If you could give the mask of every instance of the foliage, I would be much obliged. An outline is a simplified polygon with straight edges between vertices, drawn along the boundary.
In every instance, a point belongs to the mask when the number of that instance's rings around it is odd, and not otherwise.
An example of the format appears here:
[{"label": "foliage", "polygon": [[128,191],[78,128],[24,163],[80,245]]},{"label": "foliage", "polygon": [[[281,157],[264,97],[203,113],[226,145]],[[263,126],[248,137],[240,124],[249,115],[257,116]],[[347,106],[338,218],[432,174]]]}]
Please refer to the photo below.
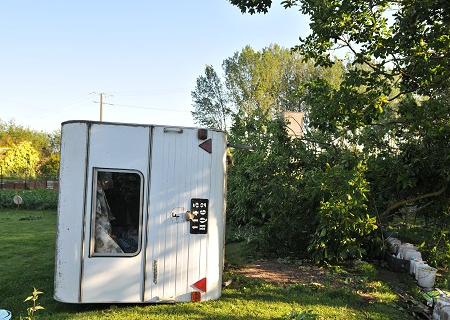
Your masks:
[{"label": "foliage", "polygon": [[[46,177],[56,178],[59,170],[59,161],[57,164],[57,158],[59,154],[61,133],[60,130],[50,133],[34,130],[17,125],[13,120],[6,122],[0,120],[0,164],[8,160],[8,164],[3,164],[3,176],[9,176],[13,178],[26,178],[35,177],[35,174],[43,171]],[[22,155],[17,154],[19,149],[23,149],[26,147],[29,151],[22,152]],[[36,155],[39,157],[40,161],[36,162]],[[13,152],[16,153],[14,160],[12,157]],[[39,167],[43,165],[43,170]]]},{"label": "foliage", "polygon": [[368,215],[367,204],[368,184],[364,176],[366,167],[360,162],[349,168],[347,163],[331,166],[327,164],[325,171],[312,171],[307,179],[306,192],[310,194],[319,194],[320,202],[317,213],[318,225],[310,243],[309,249],[314,260],[320,262],[325,260],[332,261],[342,261],[351,258],[361,258],[365,252],[362,245],[364,238],[377,228],[375,217]]},{"label": "foliage", "polygon": [[223,66],[226,86],[229,93],[230,101],[234,107],[234,115],[241,118],[252,117],[256,119],[271,119],[282,111],[303,111],[304,107],[298,95],[303,85],[316,71],[313,64],[303,62],[303,57],[298,54],[293,54],[288,50],[274,44],[259,51],[255,51],[251,47],[247,46],[223,62]]},{"label": "foliage", "polygon": [[[360,195],[368,198],[364,202],[365,209],[357,208],[341,208],[348,191],[347,184],[335,185],[337,196],[321,199],[326,195],[319,191],[313,199],[320,200],[321,204],[315,207],[319,221],[325,221],[326,213],[337,212],[343,217],[365,211],[368,215],[364,220],[370,221],[370,232],[375,224],[386,226],[405,204],[414,204],[418,209],[418,215],[439,227],[427,247],[432,248],[438,264],[448,268],[450,262],[445,253],[450,244],[450,238],[441,235],[448,229],[449,193],[449,141],[450,124],[449,120],[450,86],[450,10],[445,0],[421,1],[414,0],[396,1],[381,0],[372,1],[286,0],[281,2],[287,8],[296,7],[310,18],[311,34],[301,40],[294,49],[306,59],[314,62],[315,66],[328,66],[343,62],[332,56],[339,50],[350,54],[345,63],[345,70],[338,85],[333,87],[324,77],[314,77],[301,88],[301,98],[308,107],[308,121],[306,149],[313,151],[319,161],[314,167],[316,172],[303,175],[312,181],[324,179],[328,184],[334,174],[327,176],[323,164],[327,162],[339,177],[345,177],[352,172],[351,167],[342,167],[337,157],[345,158],[356,150],[360,150],[354,159],[359,163],[364,163],[365,168],[361,173],[360,181],[366,181],[371,188]],[[251,1],[229,0],[244,12],[267,13],[273,3],[269,0]],[[332,233],[338,222],[331,219],[324,229],[324,235]],[[312,243],[319,244],[322,229],[318,229]],[[344,232],[352,239],[350,228]]]},{"label": "foliage", "polygon": [[52,133],[47,133],[30,129],[16,124],[13,120],[6,122],[0,120],[0,147],[4,147],[9,148],[22,142],[29,141],[35,150],[37,150],[40,156],[46,156],[59,151],[59,142],[60,132],[59,130]]},{"label": "foliage", "polygon": [[[278,85],[282,82],[277,66],[290,59],[275,59],[276,47],[258,54],[248,47],[224,62],[227,77],[227,86],[237,106],[229,139],[257,147],[255,152],[237,150],[233,151],[234,164],[229,168],[228,181],[228,221],[231,225],[255,228],[259,231],[250,238],[263,252],[272,252],[278,255],[290,255],[305,256],[311,251],[317,261],[338,261],[351,258],[360,258],[364,252],[364,244],[359,241],[376,229],[376,219],[367,212],[367,184],[362,163],[358,164],[358,158],[345,148],[338,152],[340,146],[328,141],[338,138],[340,142],[345,138],[341,132],[328,134],[315,130],[305,131],[303,139],[290,139],[286,133],[285,123],[275,116],[290,105],[295,110],[309,111],[302,102],[308,94],[308,83],[320,77],[326,86],[333,90],[339,87],[344,65],[337,64],[331,69],[315,69],[312,64],[302,65],[300,61],[288,73],[286,85]],[[339,169],[333,174],[327,173],[327,164]],[[317,183],[329,184],[331,188],[319,189]],[[345,189],[339,190],[344,179],[349,186]],[[259,59],[264,62],[264,67],[257,67]],[[340,164],[345,158],[354,163]],[[337,173],[343,175],[337,180]],[[342,242],[335,242],[336,236]],[[273,77],[271,71],[278,75]]]},{"label": "foliage", "polygon": [[272,252],[277,255],[294,255],[307,258],[308,251],[316,261],[340,261],[353,258],[361,258],[365,253],[366,239],[377,227],[376,217],[367,210],[369,186],[365,176],[367,168],[363,162],[359,161],[357,152],[341,151],[339,156],[331,145],[330,150],[324,149],[318,154],[308,149],[309,145],[300,139],[292,139],[287,136],[283,122],[279,120],[266,121],[267,132],[258,143],[255,152],[237,150],[233,151],[234,163],[229,169],[228,188],[228,221],[231,225],[244,226],[248,230],[255,228],[258,232],[254,232],[249,239],[262,251],[268,254]]},{"label": "foliage", "polygon": [[[447,202],[446,190],[449,182],[449,138],[450,128],[448,120],[449,112],[447,106],[440,102],[430,100],[421,102],[409,98],[404,100],[399,104],[396,117],[381,120],[378,127],[365,128],[359,138],[365,142],[369,168],[368,178],[371,182],[373,199],[378,203],[374,209],[382,214],[390,205],[404,199],[413,199],[423,195],[429,195],[416,200],[416,204],[420,206],[428,206],[429,218],[437,217],[446,210]],[[439,190],[443,190],[440,194],[435,192]],[[394,212],[386,212],[387,215]]]},{"label": "foliage", "polygon": [[196,123],[209,128],[214,128],[227,131],[227,127],[230,120],[231,111],[228,105],[227,97],[220,78],[218,76],[212,66],[208,65],[205,68],[205,76],[200,76],[197,80],[195,90],[191,93],[193,101],[193,106],[195,107],[195,111],[191,112]]},{"label": "foliage", "polygon": [[[343,69],[343,65],[337,64],[331,68],[315,67],[313,63],[303,61],[303,57],[297,53],[292,53],[288,50],[277,45],[272,45],[256,52],[251,47],[247,46],[229,58],[224,60],[222,66],[224,73],[223,79],[219,78],[212,66],[206,66],[204,75],[197,78],[197,84],[195,89],[192,93],[193,103],[195,109],[192,113],[197,122],[204,125],[223,129],[233,125],[232,121],[239,119],[252,117],[256,119],[270,119],[284,111],[307,111],[307,106],[301,98],[306,86],[310,79],[321,75],[326,78],[330,85],[335,86],[340,83]],[[255,127],[254,130],[260,129]]]},{"label": "foliage", "polygon": [[11,190],[0,190],[0,209],[17,209],[17,205],[13,201],[14,195],[19,195],[23,200],[22,204],[18,207],[21,209],[48,210],[56,210],[57,206],[58,198],[58,190],[38,189],[33,190],[23,190],[19,191]]},{"label": "foliage", "polygon": [[293,311],[286,315],[283,319],[305,320],[314,320],[318,319],[318,315],[313,312],[312,310],[308,310],[308,311],[299,312],[295,311]]},{"label": "foliage", "polygon": [[36,311],[45,309],[43,307],[37,303],[37,301],[39,297],[40,294],[43,294],[44,293],[39,291],[35,288],[33,288],[33,292],[32,295],[27,297],[24,301],[25,302],[30,301],[32,302],[32,306],[28,308],[27,307],[27,312],[28,316],[23,318],[21,316],[20,319],[23,320],[31,320],[35,319],[35,316],[34,315]]},{"label": "foliage", "polygon": [[[331,68],[315,67],[312,62],[304,63],[302,56],[274,45],[255,52],[249,45],[223,62],[225,92],[215,72],[209,67],[205,70],[206,76],[199,77],[197,84],[202,83],[203,92],[209,92],[203,106],[204,113],[214,113],[210,106],[215,105],[220,115],[220,103],[215,104],[210,101],[224,101],[222,97],[227,96],[227,106],[232,112],[232,121],[228,139],[234,143],[253,146],[257,151],[251,152],[236,149],[232,151],[233,165],[229,167],[228,180],[228,224],[239,229],[253,230],[245,235],[246,240],[252,242],[265,252],[277,252],[275,253],[306,256],[311,234],[317,227],[316,211],[320,203],[319,197],[310,199],[303,191],[305,182],[302,178],[308,166],[324,167],[323,157],[317,160],[305,141],[289,138],[286,133],[285,122],[278,119],[280,113],[287,110],[309,112],[308,106],[303,99],[308,90],[308,83],[319,77],[323,78],[327,85],[331,88],[339,87],[344,69],[343,64],[336,64]],[[193,92],[194,104],[199,108],[201,100]],[[196,89],[196,93],[200,92],[199,84]],[[211,88],[220,88],[220,90],[208,90]]]},{"label": "foliage", "polygon": [[[309,83],[320,77],[331,90],[339,87],[344,70],[343,65],[336,64],[333,68],[315,68],[312,63],[304,64],[300,56],[289,52],[274,45],[256,53],[249,46],[224,61],[225,79],[230,104],[234,106],[233,121],[230,132],[230,141],[253,146],[257,149],[253,152],[238,150],[232,150],[233,165],[229,167],[228,178],[228,209],[227,222],[238,229],[255,230],[246,234],[246,240],[251,242],[264,252],[271,252],[281,255],[307,256],[308,248],[316,255],[322,255],[316,260],[340,260],[346,258],[359,258],[364,251],[363,246],[357,241],[374,230],[375,219],[366,213],[366,189],[362,187],[357,197],[342,203],[339,197],[330,198],[329,190],[314,191],[313,187],[307,188],[309,184],[313,184],[320,180],[335,179],[324,174],[327,163],[336,164],[340,156],[345,156],[348,152],[344,150],[336,156],[336,146],[328,142],[331,137],[317,131],[305,132],[303,139],[290,139],[286,132],[286,123],[277,118],[281,111],[292,110],[308,112],[304,98],[307,94]],[[319,229],[319,235],[327,220],[324,207],[326,203],[337,211],[346,209],[347,216],[355,215],[351,211],[360,208],[359,219],[342,231],[340,237],[343,241],[340,248],[333,248],[333,231],[318,240],[311,236]],[[329,250],[334,253],[339,251],[339,255],[327,257],[323,250],[314,250],[316,244],[326,242]],[[341,167],[341,173],[349,179],[348,183],[356,183],[350,177],[354,174],[352,165]],[[347,190],[343,190],[340,197],[347,199]],[[339,226],[341,216],[337,214],[335,224]],[[359,177],[360,181],[366,181],[362,172]],[[322,205],[322,217],[318,213]],[[341,133],[336,134],[342,140]],[[361,229],[365,223],[367,228]]]},{"label": "foliage", "polygon": [[[251,238],[263,252],[276,252],[280,254],[289,254],[293,252],[298,255],[305,255],[309,235],[313,228],[314,219],[303,211],[304,207],[298,201],[302,184],[301,175],[301,168],[296,161],[302,154],[301,144],[298,140],[299,148],[295,148],[286,134],[283,122],[279,120],[265,121],[267,132],[259,141],[254,136],[252,140],[240,141],[245,143],[252,142],[256,147],[256,151],[233,150],[233,165],[229,167],[228,182],[228,207],[227,222],[234,226],[245,225],[245,229],[255,228],[258,232]],[[249,116],[245,125],[258,123]],[[233,128],[233,134],[238,130],[236,124]]]},{"label": "foliage", "polygon": [[251,14],[253,14],[257,12],[260,13],[267,13],[269,8],[271,7],[272,1],[272,0],[249,1],[247,1],[249,0],[230,0],[230,2],[234,5],[238,6],[241,10],[242,13],[246,13],[247,11]]},{"label": "foliage", "polygon": [[34,148],[29,141],[24,141],[17,145],[13,144],[9,150],[7,150],[4,156],[0,161],[0,165],[2,170],[2,174],[8,177],[17,177],[25,179],[32,178],[36,178],[36,168],[39,161],[39,154]]},{"label": "foliage", "polygon": [[[355,80],[363,80],[369,90],[374,90],[387,81],[393,81],[397,76],[403,92],[413,92],[429,94],[449,87],[450,63],[448,58],[450,54],[450,12],[446,0],[420,1],[416,0],[394,1],[383,0],[369,1],[293,0],[285,0],[280,2],[287,8],[298,7],[301,12],[309,16],[311,34],[300,41],[297,48],[305,57],[314,59],[317,64],[328,65],[333,63],[331,53],[338,49],[345,49],[354,55],[354,64],[365,64],[370,69],[365,72],[352,73],[346,76]],[[265,13],[271,8],[272,0],[257,0],[253,1],[237,0],[230,0],[231,3],[237,6],[244,12],[254,13],[259,12]]]},{"label": "foliage", "polygon": [[254,251],[252,247],[245,241],[239,242],[226,242],[226,266],[230,266],[234,268],[238,267],[242,267],[246,265],[252,261],[254,257]]},{"label": "foliage", "polygon": [[57,179],[59,175],[59,171],[60,155],[59,153],[54,153],[40,165],[39,170],[39,174],[47,179]]},{"label": "foliage", "polygon": [[61,130],[59,129],[51,133],[46,133],[46,137],[48,142],[48,146],[47,155],[55,154],[60,152],[61,136]]}]

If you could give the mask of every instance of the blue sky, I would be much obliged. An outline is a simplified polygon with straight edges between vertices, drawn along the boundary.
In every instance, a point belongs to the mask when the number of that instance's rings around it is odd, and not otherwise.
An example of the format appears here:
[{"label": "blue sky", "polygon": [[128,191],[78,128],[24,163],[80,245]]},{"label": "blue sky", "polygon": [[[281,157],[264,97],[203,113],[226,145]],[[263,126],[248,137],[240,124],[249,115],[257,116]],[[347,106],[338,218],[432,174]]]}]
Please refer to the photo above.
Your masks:
[{"label": "blue sky", "polygon": [[206,64],[211,64],[220,75],[222,61],[248,45],[257,50],[275,43],[288,48],[297,44],[299,36],[305,36],[309,33],[308,19],[295,9],[284,10],[277,0],[267,15],[244,15],[226,0],[184,0],[162,1],[138,0],[16,0],[0,2],[0,119],[4,121],[14,119],[15,123],[37,130],[52,132],[60,127],[61,122],[69,120],[99,120],[99,93],[105,93],[103,120],[108,121],[186,126],[195,126],[191,116],[192,107],[191,94],[198,76],[202,75]]}]

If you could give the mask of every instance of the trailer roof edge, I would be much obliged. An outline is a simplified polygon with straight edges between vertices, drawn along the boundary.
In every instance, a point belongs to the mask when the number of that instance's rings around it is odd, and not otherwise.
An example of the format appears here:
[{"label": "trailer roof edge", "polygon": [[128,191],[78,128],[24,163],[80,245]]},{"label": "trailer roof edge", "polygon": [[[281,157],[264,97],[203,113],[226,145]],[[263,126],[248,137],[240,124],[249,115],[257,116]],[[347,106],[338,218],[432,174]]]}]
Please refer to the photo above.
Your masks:
[{"label": "trailer roof edge", "polygon": [[192,127],[184,126],[169,125],[149,124],[132,123],[116,122],[101,121],[87,120],[69,120],[61,123],[61,127],[62,126],[66,124],[79,123],[83,123],[88,125],[93,124],[102,124],[111,125],[124,126],[145,127],[160,127],[173,128],[194,129],[201,129],[199,128],[210,130],[212,131],[226,133],[225,131],[213,128]]}]

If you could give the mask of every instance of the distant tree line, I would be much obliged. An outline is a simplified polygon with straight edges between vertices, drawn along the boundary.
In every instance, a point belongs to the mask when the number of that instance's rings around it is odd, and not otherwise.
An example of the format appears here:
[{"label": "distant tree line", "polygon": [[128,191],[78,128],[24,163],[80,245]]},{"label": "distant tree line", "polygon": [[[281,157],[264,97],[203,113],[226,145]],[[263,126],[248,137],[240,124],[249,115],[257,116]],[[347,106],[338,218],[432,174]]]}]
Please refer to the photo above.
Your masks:
[{"label": "distant tree line", "polygon": [[51,133],[47,133],[42,131],[38,131],[18,125],[11,119],[8,123],[0,119],[0,172],[3,178],[18,179],[35,179],[39,177],[46,179],[57,179],[59,172],[60,130]]}]

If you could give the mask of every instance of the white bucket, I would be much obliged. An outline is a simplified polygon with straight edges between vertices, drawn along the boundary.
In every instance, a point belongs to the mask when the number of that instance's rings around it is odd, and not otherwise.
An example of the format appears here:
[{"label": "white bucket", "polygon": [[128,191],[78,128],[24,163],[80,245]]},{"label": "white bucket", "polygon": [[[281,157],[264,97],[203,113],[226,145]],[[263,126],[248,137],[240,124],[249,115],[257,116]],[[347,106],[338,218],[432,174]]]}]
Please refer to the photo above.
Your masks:
[{"label": "white bucket", "polygon": [[435,306],[434,307],[432,317],[433,320],[446,320],[450,319],[445,315],[447,314],[448,317],[448,314],[450,310],[450,301],[448,298],[444,297],[439,297],[441,298],[438,298]]},{"label": "white bucket", "polygon": [[420,269],[422,267],[428,267],[428,264],[427,263],[423,261],[420,261],[416,263],[415,266],[414,272],[415,276],[415,280],[418,281]]},{"label": "white bucket", "polygon": [[391,243],[395,241],[400,241],[398,238],[394,237],[389,237],[385,240],[389,243]]},{"label": "white bucket", "polygon": [[409,269],[410,275],[415,275],[416,271],[416,264],[419,264],[417,263],[422,262],[422,259],[420,258],[414,258],[416,259],[411,259],[410,264],[410,271]]},{"label": "white bucket", "polygon": [[424,288],[430,288],[434,287],[437,269],[429,266],[421,266],[420,268],[419,266],[418,277],[418,285]]},{"label": "white bucket", "polygon": [[449,305],[442,307],[440,310],[440,320],[450,320],[450,305]]},{"label": "white bucket", "polygon": [[400,252],[402,257],[406,256],[405,255],[405,251],[408,250],[418,250],[416,249],[418,248],[413,245],[409,243],[405,243],[400,246],[399,251]]},{"label": "white bucket", "polygon": [[408,250],[417,250],[417,248],[411,244],[405,243],[407,244],[401,244],[401,245],[396,247],[396,257],[400,259],[404,259],[405,252]]},{"label": "white bucket", "polygon": [[408,260],[419,258],[422,258],[422,256],[420,252],[414,249],[405,249],[403,255],[403,259]]},{"label": "white bucket", "polygon": [[389,248],[391,253],[397,253],[397,248],[401,245],[401,241],[397,239],[394,239],[394,240],[390,242],[390,248]]}]

